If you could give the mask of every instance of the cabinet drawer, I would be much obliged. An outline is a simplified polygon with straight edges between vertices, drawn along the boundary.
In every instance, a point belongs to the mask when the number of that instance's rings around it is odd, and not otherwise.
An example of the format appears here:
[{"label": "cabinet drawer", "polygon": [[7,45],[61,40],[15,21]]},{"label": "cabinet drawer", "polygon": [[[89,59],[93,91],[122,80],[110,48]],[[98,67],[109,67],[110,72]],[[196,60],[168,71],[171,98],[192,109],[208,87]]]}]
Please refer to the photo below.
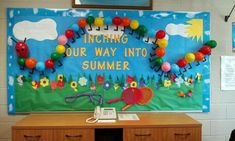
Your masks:
[{"label": "cabinet drawer", "polygon": [[165,128],[126,128],[128,129],[124,129],[123,133],[123,137],[124,141],[165,141],[166,137],[167,137],[167,133]]},{"label": "cabinet drawer", "polygon": [[32,129],[28,130],[21,130],[15,129],[17,130],[13,130],[13,141],[53,141],[53,134],[52,130],[36,130]]},{"label": "cabinet drawer", "polygon": [[54,141],[70,141],[74,140],[79,141],[94,141],[94,130],[92,129],[57,129],[55,130],[54,131]]},{"label": "cabinet drawer", "polygon": [[201,128],[168,128],[168,139],[166,140],[173,141],[201,141]]}]

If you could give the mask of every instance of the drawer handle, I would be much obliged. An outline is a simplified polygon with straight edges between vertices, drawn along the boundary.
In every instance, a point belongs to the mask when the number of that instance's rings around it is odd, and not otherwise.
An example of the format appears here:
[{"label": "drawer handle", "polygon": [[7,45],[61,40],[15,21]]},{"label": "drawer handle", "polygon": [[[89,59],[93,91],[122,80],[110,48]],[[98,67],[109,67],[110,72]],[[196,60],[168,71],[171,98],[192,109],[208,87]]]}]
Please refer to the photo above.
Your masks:
[{"label": "drawer handle", "polygon": [[33,139],[33,138],[37,139],[41,137],[40,135],[32,136],[24,135],[24,138],[29,138]]},{"label": "drawer handle", "polygon": [[136,134],[134,135],[138,137],[143,136],[151,136],[150,132],[149,134]]},{"label": "drawer handle", "polygon": [[82,138],[82,135],[65,135],[65,137],[70,138]]},{"label": "drawer handle", "polygon": [[188,136],[192,134],[190,133],[183,133],[185,134],[181,133],[175,133],[176,136]]}]

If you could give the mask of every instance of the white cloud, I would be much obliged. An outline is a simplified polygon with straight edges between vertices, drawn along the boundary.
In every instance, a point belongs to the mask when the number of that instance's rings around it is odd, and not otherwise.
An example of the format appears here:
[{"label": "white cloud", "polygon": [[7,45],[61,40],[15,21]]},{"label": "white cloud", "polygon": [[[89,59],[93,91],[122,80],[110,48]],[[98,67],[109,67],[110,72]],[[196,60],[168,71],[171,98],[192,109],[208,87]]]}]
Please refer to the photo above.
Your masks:
[{"label": "white cloud", "polygon": [[13,105],[11,104],[10,103],[8,108],[10,112],[11,111],[12,113],[13,109]]},{"label": "white cloud", "polygon": [[44,19],[37,22],[24,21],[16,23],[13,28],[13,33],[16,39],[17,38],[19,40],[24,40],[24,38],[30,39],[34,39],[40,41],[47,40],[45,39],[51,40],[55,40],[58,35],[56,28],[57,25],[55,21],[51,19],[47,18],[48,19]]},{"label": "white cloud", "polygon": [[8,45],[11,46],[13,45],[12,40],[10,36],[8,36],[8,40],[6,41],[8,41]]},{"label": "white cloud", "polygon": [[99,17],[104,17],[103,12],[104,11],[100,11],[99,13]]},{"label": "white cloud", "polygon": [[[209,69],[208,65],[204,65],[204,67],[203,65],[204,69]],[[207,60],[208,60],[208,59],[207,58]]]},{"label": "white cloud", "polygon": [[207,35],[210,35],[210,31],[205,31],[206,36]]},{"label": "white cloud", "polygon": [[183,13],[183,14],[187,13],[186,16],[186,17],[190,18],[194,18],[196,14],[202,13],[200,12],[194,12],[180,11],[176,12],[179,13]]},{"label": "white cloud", "polygon": [[139,17],[142,17],[144,15],[143,10],[139,10],[138,13],[139,13]]},{"label": "white cloud", "polygon": [[50,8],[46,8],[46,9],[54,11],[56,13],[58,11],[65,11],[69,9],[60,9]]},{"label": "white cloud", "polygon": [[204,99],[207,101],[209,101],[211,99],[207,97],[207,98]]},{"label": "white cloud", "polygon": [[169,13],[167,13],[161,12],[163,13],[155,14],[151,15],[151,17],[159,19],[162,17],[166,17],[169,16]]},{"label": "white cloud", "polygon": [[205,79],[204,82],[205,84],[209,84],[210,83],[210,79]]},{"label": "white cloud", "polygon": [[160,13],[159,15],[163,17],[166,17],[170,15],[167,13]]},{"label": "white cloud", "polygon": [[186,15],[186,17],[190,18],[194,18],[196,14],[201,13],[199,12],[188,12]]},{"label": "white cloud", "polygon": [[202,109],[203,108],[204,109],[208,109],[208,106],[207,105],[203,105]]},{"label": "white cloud", "polygon": [[14,77],[13,76],[9,76],[8,81],[9,79],[8,84],[11,86],[13,86],[14,82]]},{"label": "white cloud", "polygon": [[64,17],[68,14],[67,13],[65,10],[62,14],[63,18]]},{"label": "white cloud", "polygon": [[38,8],[33,8],[33,12],[34,14],[38,14]]},{"label": "white cloud", "polygon": [[10,18],[13,18],[14,16],[14,11],[12,10],[10,10],[9,14]]},{"label": "white cloud", "polygon": [[166,29],[166,32],[170,35],[178,35],[183,37],[187,37],[187,26],[189,25],[179,24],[173,24],[171,23],[167,25],[165,31]]},{"label": "white cloud", "polygon": [[89,15],[90,11],[90,10],[87,9],[86,11],[78,11],[75,9],[71,9],[73,10],[70,10],[66,12],[67,11],[63,12],[63,16],[67,16],[78,17],[86,17],[88,13]]}]

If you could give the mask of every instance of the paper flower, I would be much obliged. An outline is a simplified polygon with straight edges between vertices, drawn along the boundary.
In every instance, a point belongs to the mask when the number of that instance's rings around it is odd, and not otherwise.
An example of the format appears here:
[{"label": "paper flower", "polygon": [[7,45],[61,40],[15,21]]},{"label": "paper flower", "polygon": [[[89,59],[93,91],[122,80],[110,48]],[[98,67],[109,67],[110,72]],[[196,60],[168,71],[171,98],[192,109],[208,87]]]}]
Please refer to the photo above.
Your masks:
[{"label": "paper flower", "polygon": [[77,92],[77,82],[76,81],[72,81],[70,84],[70,87],[73,89],[75,89],[73,90]]},{"label": "paper flower", "polygon": [[185,77],[184,84],[187,86],[191,85],[191,83],[188,83],[192,81],[191,78],[189,78]]},{"label": "paper flower", "polygon": [[189,84],[193,84],[193,79],[192,78],[188,78],[187,81]]},{"label": "paper flower", "polygon": [[187,93],[188,98],[189,97],[192,97],[192,93],[193,94],[192,90],[189,90]]},{"label": "paper flower", "polygon": [[128,84],[126,82],[125,84],[121,84],[122,89],[124,90],[128,88]]},{"label": "paper flower", "polygon": [[50,84],[52,91],[53,93],[56,88],[57,86],[57,84],[53,79]]},{"label": "paper flower", "polygon": [[115,83],[114,86],[113,86],[116,91],[119,87],[119,84],[117,83]]},{"label": "paper flower", "polygon": [[127,84],[128,83],[130,83],[136,80],[132,77],[128,75],[126,79]]},{"label": "paper flower", "polygon": [[130,87],[136,88],[137,87],[137,83],[138,82],[134,81],[130,83]]},{"label": "paper flower", "polygon": [[49,85],[49,79],[46,78],[48,77],[42,77],[44,78],[40,79],[40,85],[43,87],[45,87]]},{"label": "paper flower", "polygon": [[58,88],[63,88],[64,86],[64,82],[62,80],[58,80],[57,85]]},{"label": "paper flower", "polygon": [[112,84],[108,81],[106,81],[103,86],[103,88],[107,90],[111,88]]},{"label": "paper flower", "polygon": [[182,77],[179,77],[175,79],[176,83],[177,86],[180,87],[182,83],[183,85],[184,81]]},{"label": "paper flower", "polygon": [[90,87],[90,88],[92,91],[96,91],[97,88],[95,84],[93,83]]},{"label": "paper flower", "polygon": [[196,75],[195,79],[199,81],[202,79],[202,74],[198,73],[196,73]]},{"label": "paper flower", "polygon": [[176,75],[172,74],[170,74],[170,77],[173,83],[174,82],[175,84],[176,80]]},{"label": "paper flower", "polygon": [[79,77],[79,82],[78,83],[82,86],[86,86],[87,84],[87,79],[85,77],[81,77],[80,79]]},{"label": "paper flower", "polygon": [[185,93],[184,95],[183,91],[179,91],[178,94],[179,97],[185,97]]},{"label": "paper flower", "polygon": [[25,76],[22,75],[20,75],[17,77],[17,81],[20,86],[24,85],[23,84],[23,77]]},{"label": "paper flower", "polygon": [[104,77],[100,75],[99,76],[98,74],[97,79],[99,85],[103,85],[104,81]]},{"label": "paper flower", "polygon": [[31,84],[33,89],[38,89],[40,86],[39,82],[35,81],[32,81]]},{"label": "paper flower", "polygon": [[171,80],[164,80],[164,87],[165,87],[169,88],[171,85]]},{"label": "paper flower", "polygon": [[143,79],[141,80],[140,81],[140,87],[145,87],[145,80]]},{"label": "paper flower", "polygon": [[63,81],[64,77],[64,75],[63,74],[59,74],[57,77],[58,82],[59,80],[62,81]]}]

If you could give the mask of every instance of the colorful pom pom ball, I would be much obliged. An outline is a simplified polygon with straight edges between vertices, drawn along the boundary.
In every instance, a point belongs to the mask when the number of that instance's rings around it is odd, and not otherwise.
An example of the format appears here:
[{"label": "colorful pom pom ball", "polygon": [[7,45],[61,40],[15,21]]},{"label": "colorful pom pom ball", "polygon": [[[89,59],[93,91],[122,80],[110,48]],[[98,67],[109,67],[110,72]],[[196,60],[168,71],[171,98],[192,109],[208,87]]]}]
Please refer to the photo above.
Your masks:
[{"label": "colorful pom pom ball", "polygon": [[180,58],[177,62],[177,64],[180,68],[184,68],[187,64],[187,61],[183,58],[181,60]]},{"label": "colorful pom pom ball", "polygon": [[166,48],[168,44],[168,40],[164,39],[161,39],[157,40],[157,45],[161,48]]},{"label": "colorful pom pom ball", "polygon": [[31,69],[35,68],[36,64],[37,64],[37,60],[34,58],[27,58],[25,62],[25,66]]},{"label": "colorful pom pom ball", "polygon": [[195,60],[198,61],[203,61],[204,59],[204,54],[200,52],[196,52],[194,53],[195,57]]},{"label": "colorful pom pom ball", "polygon": [[163,39],[166,35],[166,34],[164,30],[161,30],[157,31],[155,38],[158,39]]},{"label": "colorful pom pom ball", "polygon": [[171,67],[170,63],[168,62],[164,62],[161,67],[162,71],[166,72],[170,71]]},{"label": "colorful pom pom ball", "polygon": [[185,55],[185,59],[187,63],[190,63],[194,61],[195,59],[195,55],[192,53],[188,53]]},{"label": "colorful pom pom ball", "polygon": [[95,18],[94,24],[95,26],[100,27],[104,26],[104,19],[102,18],[99,17]]},{"label": "colorful pom pom ball", "polygon": [[58,43],[61,45],[65,45],[68,41],[67,37],[64,35],[60,35],[58,38]]},{"label": "colorful pom pom ball", "polygon": [[57,53],[62,54],[65,52],[65,47],[62,45],[57,45],[56,50]]},{"label": "colorful pom pom ball", "polygon": [[130,27],[132,30],[136,30],[139,26],[139,22],[136,20],[131,20]]}]

